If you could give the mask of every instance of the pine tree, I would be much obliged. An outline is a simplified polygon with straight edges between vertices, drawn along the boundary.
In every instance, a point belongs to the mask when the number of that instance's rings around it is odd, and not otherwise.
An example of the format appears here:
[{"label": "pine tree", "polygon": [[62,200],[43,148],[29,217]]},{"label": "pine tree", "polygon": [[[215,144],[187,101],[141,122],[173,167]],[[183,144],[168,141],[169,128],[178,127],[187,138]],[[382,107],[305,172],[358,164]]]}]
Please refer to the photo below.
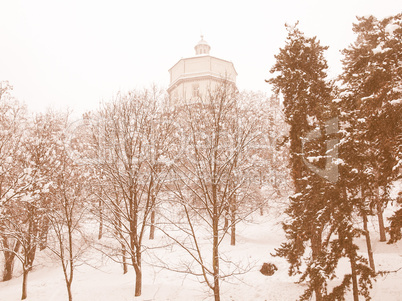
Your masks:
[{"label": "pine tree", "polygon": [[[290,199],[290,204],[286,212],[291,217],[291,221],[283,225],[289,242],[282,244],[281,248],[277,250],[277,255],[285,257],[291,264],[289,272],[291,275],[299,272],[307,242],[311,244],[312,254],[307,261],[307,268],[303,273],[301,281],[308,280],[308,288],[300,300],[308,300],[314,291],[317,300],[322,300],[326,293],[326,283],[325,276],[321,274],[320,262],[323,255],[322,243],[326,240],[324,232],[329,216],[328,210],[334,188],[327,180],[314,173],[305,163],[307,158],[309,163],[316,162],[317,168],[325,168],[326,158],[325,138],[326,130],[325,120],[330,119],[330,111],[331,88],[325,79],[327,66],[323,53],[327,48],[320,45],[316,38],[308,38],[296,27],[287,26],[288,34],[286,45],[276,56],[277,61],[270,73],[278,73],[278,75],[268,81],[274,86],[276,93],[283,93],[285,118],[290,127],[290,157],[291,171],[295,189],[295,193]],[[317,139],[310,141],[304,141],[302,137],[306,137],[311,132],[317,132]]]},{"label": "pine tree", "polygon": [[[284,96],[285,115],[290,126],[290,161],[295,189],[295,193],[290,199],[290,203],[286,212],[291,219],[283,225],[288,241],[277,250],[275,255],[286,257],[290,264],[289,275],[302,273],[300,282],[307,281],[308,287],[299,300],[309,300],[314,292],[316,300],[344,300],[346,292],[352,284],[354,301],[358,300],[359,293],[368,299],[373,271],[368,267],[365,259],[357,254],[358,247],[354,244],[354,238],[362,233],[355,227],[353,218],[356,207],[355,198],[350,198],[346,187],[348,179],[345,174],[348,170],[340,164],[348,153],[344,146],[337,154],[339,144],[337,139],[344,129],[338,130],[337,117],[340,112],[338,101],[334,97],[336,91],[331,83],[327,81],[325,71],[327,67],[323,54],[327,48],[320,45],[316,38],[307,38],[295,27],[288,27],[289,34],[286,45],[276,57],[277,62],[270,72],[280,74],[268,81]],[[341,284],[328,291],[326,283],[336,277],[336,268],[341,257],[349,258],[352,273],[344,274]],[[309,243],[312,251],[310,257],[304,257]],[[301,272],[302,261],[305,260],[306,268]]]},{"label": "pine tree", "polygon": [[402,13],[394,16],[379,20],[372,16],[359,18],[353,29],[357,36],[356,42],[343,51],[345,57],[343,61],[344,71],[341,77],[343,84],[344,93],[348,95],[349,100],[345,103],[348,117],[350,139],[355,146],[350,152],[356,152],[351,164],[355,164],[355,186],[360,186],[361,193],[368,203],[363,214],[368,214],[372,208],[376,208],[379,220],[380,232],[380,241],[386,241],[385,230],[382,214],[383,209],[390,199],[389,192],[392,182],[396,179],[401,156],[402,108],[401,96],[402,92],[402,67],[400,63],[402,59],[402,25],[401,21]]}]

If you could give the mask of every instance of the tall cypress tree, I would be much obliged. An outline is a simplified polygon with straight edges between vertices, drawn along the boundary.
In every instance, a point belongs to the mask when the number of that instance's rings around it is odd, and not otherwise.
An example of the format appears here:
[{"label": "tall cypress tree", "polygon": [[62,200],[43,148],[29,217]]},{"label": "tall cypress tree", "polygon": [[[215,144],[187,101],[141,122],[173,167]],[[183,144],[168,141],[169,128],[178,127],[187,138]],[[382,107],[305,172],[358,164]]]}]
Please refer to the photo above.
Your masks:
[{"label": "tall cypress tree", "polygon": [[[282,93],[284,101],[284,110],[286,121],[290,126],[289,134],[290,144],[290,163],[295,193],[290,199],[290,204],[285,213],[292,219],[283,225],[288,241],[277,250],[277,255],[285,257],[291,264],[289,272],[291,275],[299,272],[302,259],[307,243],[311,244],[312,254],[307,261],[307,268],[304,272],[301,279],[306,280],[309,286],[301,300],[308,300],[314,292],[317,300],[322,300],[326,293],[326,281],[320,270],[322,255],[322,242],[326,239],[323,232],[329,217],[328,209],[335,187],[326,180],[312,171],[307,165],[314,162],[317,168],[324,169],[326,161],[326,145],[325,141],[326,129],[325,121],[331,117],[330,101],[331,97],[331,88],[326,79],[327,64],[322,53],[328,48],[320,45],[316,38],[308,38],[296,27],[287,26],[288,34],[285,47],[281,49],[276,57],[276,63],[270,71],[276,76],[269,80],[277,93]],[[317,132],[316,138],[309,141],[302,140],[312,132]]]}]

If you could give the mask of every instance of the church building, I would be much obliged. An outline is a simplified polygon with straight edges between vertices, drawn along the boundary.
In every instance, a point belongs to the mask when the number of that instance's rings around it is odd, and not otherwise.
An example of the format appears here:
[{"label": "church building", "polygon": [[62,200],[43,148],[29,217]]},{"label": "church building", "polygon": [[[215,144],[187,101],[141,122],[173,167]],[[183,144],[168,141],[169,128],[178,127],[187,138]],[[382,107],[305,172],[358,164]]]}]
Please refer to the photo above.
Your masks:
[{"label": "church building", "polygon": [[180,59],[173,67],[169,69],[170,77],[170,83],[167,91],[168,91],[171,105],[176,105],[182,103],[191,103],[196,102],[201,97],[205,97],[209,90],[214,90],[224,79],[232,82],[235,86],[237,73],[232,62],[211,56],[210,51],[211,48],[201,35],[201,39],[195,47],[195,56],[187,58]]}]

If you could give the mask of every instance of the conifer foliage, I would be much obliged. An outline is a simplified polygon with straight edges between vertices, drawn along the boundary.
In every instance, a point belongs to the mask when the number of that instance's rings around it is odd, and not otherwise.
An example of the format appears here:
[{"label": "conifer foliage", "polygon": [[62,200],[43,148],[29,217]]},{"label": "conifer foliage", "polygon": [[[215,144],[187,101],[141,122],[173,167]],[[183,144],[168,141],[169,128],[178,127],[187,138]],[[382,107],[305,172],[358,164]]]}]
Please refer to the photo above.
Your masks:
[{"label": "conifer foliage", "polygon": [[[401,123],[402,108],[402,13],[380,20],[372,16],[358,18],[358,23],[354,25],[353,29],[357,36],[356,42],[343,51],[345,57],[343,61],[344,71],[341,77],[343,90],[342,94],[341,111],[345,121],[345,129],[348,135],[345,139],[346,143],[353,144],[353,148],[349,146],[349,156],[354,153],[354,159],[348,169],[357,171],[349,176],[354,184],[354,189],[358,189],[366,200],[368,209],[375,208],[379,219],[381,241],[386,241],[384,222],[382,215],[383,209],[391,199],[389,194],[392,184],[400,175],[402,152],[401,146],[402,121]],[[391,219],[391,242],[395,241],[400,231],[400,218],[397,213]]]},{"label": "conifer foliage", "polygon": [[328,217],[325,211],[326,204],[325,193],[325,181],[308,169],[303,160],[305,156],[313,160],[317,159],[320,164],[323,157],[322,141],[316,141],[310,145],[308,149],[304,149],[304,141],[301,139],[314,129],[322,130],[324,126],[323,122],[326,104],[330,98],[331,91],[325,80],[327,65],[322,54],[326,48],[320,45],[316,38],[308,38],[296,27],[287,26],[288,34],[285,47],[281,49],[276,58],[277,62],[271,70],[276,76],[269,81],[274,87],[277,93],[282,92],[284,99],[284,108],[286,121],[290,126],[289,136],[290,140],[290,157],[291,171],[295,189],[295,193],[291,198],[287,213],[291,219],[283,225],[287,235],[288,241],[277,250],[277,254],[287,258],[291,265],[289,274],[296,274],[300,269],[302,257],[305,251],[306,243],[310,241],[313,252],[309,259],[308,268],[304,273],[302,279],[309,279],[309,287],[302,299],[308,299],[314,291],[318,300],[322,300],[325,280],[320,274],[316,264],[321,252],[322,237],[324,228]]},{"label": "conifer foliage", "polygon": [[[336,89],[326,78],[327,63],[324,58],[324,52],[327,48],[320,45],[316,38],[308,38],[296,27],[287,26],[288,34],[285,47],[276,56],[276,63],[271,71],[275,76],[267,82],[273,85],[277,93],[282,93],[284,101],[284,109],[287,122],[290,126],[289,136],[290,140],[290,161],[295,193],[291,198],[286,212],[289,218],[283,225],[288,241],[282,244],[275,255],[285,257],[290,263],[289,275],[301,274],[300,282],[305,281],[309,285],[299,300],[309,300],[314,293],[316,300],[344,300],[346,292],[352,283],[354,300],[358,300],[359,293],[369,300],[368,290],[371,285],[371,276],[375,275],[367,265],[367,261],[356,253],[358,248],[354,243],[354,238],[360,234],[353,221],[353,215],[356,209],[355,199],[350,198],[345,187],[347,183],[343,177],[343,166],[339,166],[342,158],[342,149],[338,155],[339,139],[337,109],[337,101],[333,101]],[[341,284],[329,291],[327,288],[328,282],[336,277],[338,261],[343,257],[350,259],[351,273],[344,274]]]}]

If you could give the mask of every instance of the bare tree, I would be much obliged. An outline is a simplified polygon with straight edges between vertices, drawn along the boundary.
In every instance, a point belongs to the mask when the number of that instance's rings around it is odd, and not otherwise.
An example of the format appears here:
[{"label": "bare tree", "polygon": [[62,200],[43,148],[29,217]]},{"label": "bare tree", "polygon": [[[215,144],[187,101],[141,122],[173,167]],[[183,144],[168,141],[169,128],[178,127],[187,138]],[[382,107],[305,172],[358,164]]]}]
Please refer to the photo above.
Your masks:
[{"label": "bare tree", "polygon": [[87,201],[91,193],[90,188],[87,184],[90,180],[91,174],[88,170],[88,166],[82,164],[79,144],[66,140],[66,137],[61,136],[59,141],[57,153],[57,168],[55,172],[54,179],[51,189],[53,202],[52,208],[48,211],[48,215],[53,231],[54,244],[47,246],[59,259],[62,267],[68,294],[68,300],[72,301],[72,285],[75,267],[85,248],[86,244],[81,230],[81,226],[86,209]]},{"label": "bare tree", "polygon": [[[55,163],[55,144],[56,138],[59,132],[58,121],[50,112],[49,114],[37,114],[25,130],[16,159],[21,168],[17,183],[18,187],[17,192],[13,189],[13,194],[10,199],[6,202],[3,213],[1,217],[1,229],[3,240],[3,246],[7,252],[13,252],[13,256],[21,261],[23,271],[22,294],[22,299],[27,298],[27,284],[28,274],[32,269],[38,247],[44,246],[49,226],[46,212],[51,205],[51,199],[49,193],[49,187],[51,183],[51,177]],[[6,239],[15,241],[14,247],[10,248]],[[16,248],[19,244],[20,248]]]},{"label": "bare tree", "polygon": [[13,99],[10,90],[13,88],[6,82],[0,82],[0,249],[3,253],[4,257],[4,267],[2,280],[6,281],[12,278],[14,262],[17,253],[19,252],[21,245],[20,241],[6,234],[10,219],[19,216],[14,212],[16,208],[13,203],[15,199],[21,196],[27,184],[21,182],[25,176],[19,160],[22,154],[21,149],[22,144],[21,139],[25,125],[25,108]]},{"label": "bare tree", "polygon": [[[258,208],[262,214],[264,209],[267,209],[269,200],[274,197],[279,199],[284,193],[288,171],[286,167],[286,152],[282,149],[277,148],[277,139],[286,134],[286,128],[283,116],[280,110],[279,100],[275,97],[269,97],[262,93],[246,92],[242,92],[237,95],[237,106],[232,118],[228,123],[229,131],[229,135],[232,139],[228,142],[230,147],[236,149],[242,142],[244,135],[247,135],[250,142],[235,163],[234,174],[232,178],[234,184],[243,182],[247,179],[247,189],[242,189],[235,194],[229,201],[228,211],[231,222],[230,230],[231,238],[231,245],[235,245],[236,241],[236,221],[244,215]],[[240,200],[247,199],[246,202]]]},{"label": "bare tree", "polygon": [[103,106],[97,116],[93,132],[94,140],[94,145],[98,154],[98,160],[95,164],[98,176],[98,188],[97,197],[102,200],[103,212],[103,221],[115,240],[119,241],[120,249],[119,254],[122,258],[123,268],[126,263],[126,256],[130,259],[136,275],[135,296],[141,296],[142,280],[142,255],[144,251],[144,237],[150,217],[154,215],[154,209],[157,203],[157,198],[167,174],[166,153],[169,147],[169,136],[172,128],[169,115],[161,109],[162,102],[160,94],[155,90],[141,92],[132,92],[125,96],[119,95],[116,100]]},{"label": "bare tree", "polygon": [[[213,292],[216,301],[220,300],[220,281],[227,277],[232,276],[235,272],[223,273],[220,266],[222,255],[219,250],[219,246],[226,235],[229,228],[239,222],[242,216],[238,210],[240,204],[246,205],[251,193],[251,180],[246,175],[252,165],[246,159],[252,144],[259,134],[255,131],[252,114],[245,114],[239,105],[237,90],[228,82],[224,81],[215,91],[210,91],[208,96],[196,103],[176,108],[180,115],[179,121],[182,128],[181,138],[182,152],[172,153],[174,164],[173,182],[168,185],[170,191],[174,196],[173,204],[181,206],[185,223],[175,220],[176,215],[167,212],[164,217],[169,226],[161,229],[169,237],[184,249],[190,256],[193,262],[186,265],[183,272],[190,273],[201,277]],[[228,206],[233,213],[227,227],[221,224]],[[203,239],[206,234],[210,239],[210,250],[202,249]],[[179,229],[181,234],[176,235],[173,229]],[[207,254],[211,256],[210,261]]]}]

